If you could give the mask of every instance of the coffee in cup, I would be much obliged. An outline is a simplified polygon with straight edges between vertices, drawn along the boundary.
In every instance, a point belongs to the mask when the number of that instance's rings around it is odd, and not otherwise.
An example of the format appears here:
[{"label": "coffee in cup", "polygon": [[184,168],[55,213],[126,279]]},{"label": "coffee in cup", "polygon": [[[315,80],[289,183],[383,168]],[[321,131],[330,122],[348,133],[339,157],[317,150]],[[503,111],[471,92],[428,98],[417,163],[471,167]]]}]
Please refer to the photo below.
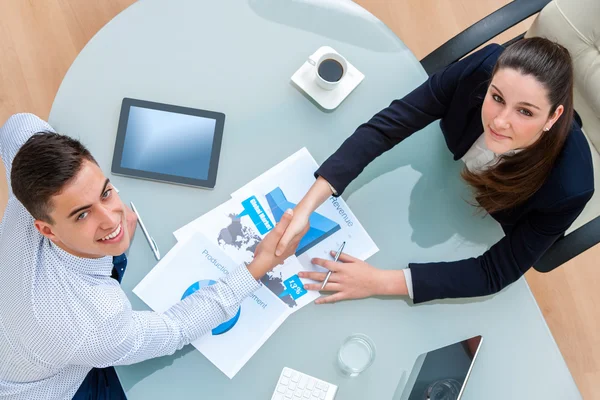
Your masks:
[{"label": "coffee in cup", "polygon": [[347,62],[344,57],[333,51],[322,53],[316,60],[313,56],[309,57],[308,62],[315,67],[315,79],[317,84],[322,88],[326,90],[331,90],[335,88],[343,78],[347,71]]},{"label": "coffee in cup", "polygon": [[344,73],[344,69],[341,63],[331,58],[329,58],[322,61],[319,66],[317,71],[319,76],[323,79],[328,82],[338,82],[342,77]]}]

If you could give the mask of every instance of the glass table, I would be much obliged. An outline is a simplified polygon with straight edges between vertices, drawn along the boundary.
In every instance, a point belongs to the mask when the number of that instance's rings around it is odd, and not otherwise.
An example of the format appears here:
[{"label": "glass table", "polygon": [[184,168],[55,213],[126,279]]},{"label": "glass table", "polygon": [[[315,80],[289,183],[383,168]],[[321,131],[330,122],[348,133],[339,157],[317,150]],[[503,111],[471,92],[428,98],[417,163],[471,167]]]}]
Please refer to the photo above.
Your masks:
[{"label": "glass table", "polygon": [[[318,162],[323,162],[357,126],[428,78],[412,52],[379,20],[351,1],[329,0],[169,0],[141,0],[117,16],[94,37],[76,59],[60,86],[48,121],[60,132],[82,139],[126,201],[134,201],[163,254],[176,243],[172,231],[229,199],[230,193],[305,145]],[[197,398],[208,399],[269,399],[284,365],[339,385],[338,399],[392,399],[419,354],[481,333],[485,341],[463,398],[467,399],[575,399],[581,397],[524,278],[500,293],[483,299],[439,301],[416,306],[404,298],[376,298],[320,306],[310,305],[291,316],[231,381],[190,345],[168,357],[116,368],[129,399]],[[379,268],[402,268],[412,261],[454,260],[479,255],[502,236],[501,227],[490,218],[481,218],[465,200],[469,193],[459,176],[462,165],[447,150],[436,122],[373,162],[344,194],[344,198],[382,251],[368,261]],[[223,112],[227,115],[216,189],[205,190],[110,175],[110,168],[122,97],[127,97]],[[335,48],[366,76],[363,81],[334,112],[321,109],[290,82],[291,76],[316,49],[325,44]],[[367,334],[377,346],[377,356],[371,368],[356,378],[345,378],[336,367],[336,354],[344,338],[356,332]],[[122,285],[135,309],[148,309],[130,290],[157,264],[144,237],[139,232],[130,248],[129,265]]]}]

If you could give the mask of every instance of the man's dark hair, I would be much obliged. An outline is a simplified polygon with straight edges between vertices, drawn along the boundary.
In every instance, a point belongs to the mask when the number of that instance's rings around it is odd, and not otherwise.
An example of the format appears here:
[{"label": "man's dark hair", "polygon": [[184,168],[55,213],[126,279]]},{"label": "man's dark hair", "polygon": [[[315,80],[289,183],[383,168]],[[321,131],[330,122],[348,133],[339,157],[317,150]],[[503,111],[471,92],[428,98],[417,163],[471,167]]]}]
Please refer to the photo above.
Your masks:
[{"label": "man's dark hair", "polygon": [[18,151],[13,161],[11,171],[11,185],[13,193],[34,218],[50,223],[55,223],[49,215],[52,209],[51,197],[60,193],[64,186],[68,183],[78,174],[85,160],[98,164],[91,154],[79,141],[64,135],[48,132],[42,132],[32,136]]}]

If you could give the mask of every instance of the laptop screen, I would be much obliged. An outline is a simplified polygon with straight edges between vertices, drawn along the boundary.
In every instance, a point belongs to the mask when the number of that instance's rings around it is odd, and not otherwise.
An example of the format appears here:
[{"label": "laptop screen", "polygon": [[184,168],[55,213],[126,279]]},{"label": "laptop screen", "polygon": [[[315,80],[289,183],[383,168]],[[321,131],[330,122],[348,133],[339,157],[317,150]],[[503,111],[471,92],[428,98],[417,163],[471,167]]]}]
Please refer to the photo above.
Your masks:
[{"label": "laptop screen", "polygon": [[[401,381],[396,393],[395,400],[460,400],[478,352],[482,342],[482,336],[477,336],[422,354],[418,357],[406,382]],[[401,396],[397,396],[401,390]]]}]

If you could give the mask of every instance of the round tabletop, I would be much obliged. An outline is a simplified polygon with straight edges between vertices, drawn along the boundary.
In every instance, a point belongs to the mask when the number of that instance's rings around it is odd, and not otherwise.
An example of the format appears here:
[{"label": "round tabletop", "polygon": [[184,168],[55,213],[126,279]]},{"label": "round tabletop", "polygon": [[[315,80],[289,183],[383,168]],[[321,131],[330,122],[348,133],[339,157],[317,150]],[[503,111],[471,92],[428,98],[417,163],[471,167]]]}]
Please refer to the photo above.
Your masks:
[{"label": "round tabletop", "polygon": [[[229,199],[232,192],[294,152],[305,146],[320,164],[363,122],[395,99],[404,96],[428,77],[416,58],[382,22],[349,0],[219,0],[145,0],[135,3],[108,23],[88,44],[74,62],[61,85],[48,119],[56,130],[81,139],[116,186],[124,201],[134,201],[163,255],[175,244],[173,231]],[[269,399],[284,365],[339,385],[338,399],[388,399],[399,394],[418,354],[479,334],[485,338],[463,399],[556,398],[578,399],[580,395],[524,279],[520,280],[497,295],[471,300],[439,301],[417,306],[404,298],[374,298],[322,306],[310,305],[291,315],[231,381],[190,345],[170,356],[116,368],[129,399],[172,398]],[[503,235],[500,226],[490,218],[478,217],[464,199],[469,193],[460,179],[461,162],[454,162],[436,122],[376,160],[350,185],[343,197],[381,250],[368,261],[379,268],[404,268],[408,263],[459,259],[480,255]],[[226,118],[218,176],[214,191],[110,175],[110,170],[122,98],[127,97],[226,113]],[[291,77],[313,51],[324,45],[333,47],[366,76],[363,82],[332,112],[320,108],[291,82]],[[356,378],[345,378],[335,367],[336,352],[345,336],[359,331],[371,337],[377,348],[377,358],[368,370]],[[131,248],[123,287],[136,311],[149,309],[131,291],[156,264],[145,238],[138,232]]]}]

